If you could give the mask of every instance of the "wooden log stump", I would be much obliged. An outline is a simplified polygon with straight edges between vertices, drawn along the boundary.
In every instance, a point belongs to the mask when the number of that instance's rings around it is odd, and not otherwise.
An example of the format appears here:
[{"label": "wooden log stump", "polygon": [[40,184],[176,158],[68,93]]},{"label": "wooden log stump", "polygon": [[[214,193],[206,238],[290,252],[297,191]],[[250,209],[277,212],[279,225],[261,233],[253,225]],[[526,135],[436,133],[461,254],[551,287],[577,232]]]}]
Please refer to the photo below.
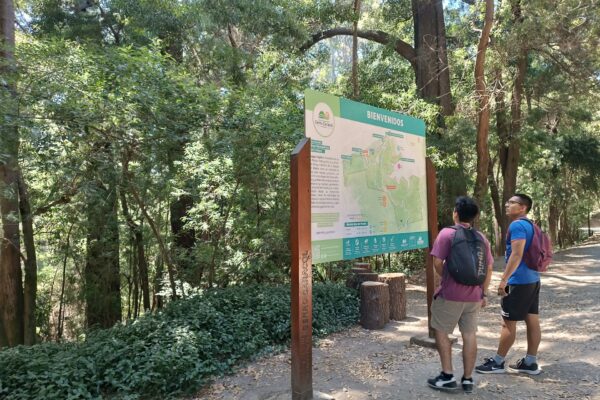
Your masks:
[{"label": "wooden log stump", "polygon": [[355,274],[362,273],[367,273],[371,272],[371,271],[365,268],[361,268],[355,267],[350,269],[351,273]]},{"label": "wooden log stump", "polygon": [[366,269],[370,272],[372,271],[371,268],[371,264],[367,262],[355,262],[354,264],[354,268],[362,268]]},{"label": "wooden log stump", "polygon": [[366,273],[370,272],[370,271],[364,268],[351,268],[349,272],[348,273],[346,280],[346,286],[350,288],[357,289],[359,288],[360,284],[357,279],[357,274],[362,273]]},{"label": "wooden log stump", "polygon": [[352,268],[350,273],[347,278],[346,282],[346,286],[358,290],[362,282],[369,281],[378,281],[378,274],[376,273],[367,272],[366,270],[357,268]]},{"label": "wooden log stump", "polygon": [[390,295],[390,319],[395,320],[402,320],[406,318],[406,288],[405,275],[401,273],[387,273],[385,274],[380,274],[378,280],[380,282],[388,284]]},{"label": "wooden log stump", "polygon": [[366,329],[382,329],[389,320],[389,288],[387,284],[379,282],[366,281],[360,287],[361,298],[360,309],[360,322],[362,327]]},{"label": "wooden log stump", "polygon": [[379,274],[370,272],[366,272],[368,273],[357,273],[356,275],[357,289],[361,287],[360,286],[363,282],[367,282],[369,281],[374,282],[378,282],[378,278]]}]

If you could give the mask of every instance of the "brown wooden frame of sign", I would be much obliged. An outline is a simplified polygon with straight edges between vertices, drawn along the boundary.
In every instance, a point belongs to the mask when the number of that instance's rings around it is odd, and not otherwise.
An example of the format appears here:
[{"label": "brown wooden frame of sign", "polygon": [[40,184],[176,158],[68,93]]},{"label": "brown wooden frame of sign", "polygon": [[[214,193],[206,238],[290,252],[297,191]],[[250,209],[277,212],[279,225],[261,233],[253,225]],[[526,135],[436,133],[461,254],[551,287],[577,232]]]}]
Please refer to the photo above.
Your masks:
[{"label": "brown wooden frame of sign", "polygon": [[292,261],[291,270],[291,322],[292,328],[291,363],[292,400],[308,400],[313,398],[312,371],[312,268],[311,235],[311,144],[310,138],[304,138],[296,147],[292,153],[291,160],[291,207],[290,236]]},{"label": "brown wooden frame of sign", "polygon": [[426,269],[427,298],[428,332],[429,338],[434,338],[435,334],[431,326],[431,306],[436,285],[436,276],[433,264],[433,258],[430,254],[435,240],[438,234],[438,221],[436,175],[435,168],[430,158],[426,158],[426,171],[427,193],[428,232],[429,246],[425,253]]}]

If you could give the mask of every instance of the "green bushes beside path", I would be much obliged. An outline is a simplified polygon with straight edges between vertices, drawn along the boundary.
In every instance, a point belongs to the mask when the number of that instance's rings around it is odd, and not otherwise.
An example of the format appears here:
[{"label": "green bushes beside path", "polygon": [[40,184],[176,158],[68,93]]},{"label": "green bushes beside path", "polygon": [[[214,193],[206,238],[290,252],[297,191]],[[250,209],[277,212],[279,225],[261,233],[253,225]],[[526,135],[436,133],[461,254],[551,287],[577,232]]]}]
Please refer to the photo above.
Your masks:
[{"label": "green bushes beside path", "polygon": [[[144,317],[130,324],[90,334],[84,343],[48,343],[30,347],[19,347],[0,351],[0,399],[97,399],[101,398],[134,399],[164,398],[197,390],[212,376],[230,372],[236,363],[264,351],[268,346],[288,343],[290,339],[290,286],[252,286],[212,290],[200,296],[172,303],[159,314]],[[317,283],[313,288],[313,331],[315,336],[322,336],[342,329],[356,322],[358,318],[358,300],[356,292],[339,285]]]}]

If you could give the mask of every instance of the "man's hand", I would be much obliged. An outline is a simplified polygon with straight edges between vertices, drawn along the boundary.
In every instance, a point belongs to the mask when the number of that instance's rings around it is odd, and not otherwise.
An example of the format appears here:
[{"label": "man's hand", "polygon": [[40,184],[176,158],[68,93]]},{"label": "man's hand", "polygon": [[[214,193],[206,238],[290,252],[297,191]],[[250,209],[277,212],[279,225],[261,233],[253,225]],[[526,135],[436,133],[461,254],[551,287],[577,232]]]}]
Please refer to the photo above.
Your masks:
[{"label": "man's hand", "polygon": [[497,294],[502,297],[506,296],[507,294],[505,289],[507,285],[507,283],[505,280],[501,280],[498,286],[497,290]]},{"label": "man's hand", "polygon": [[505,290],[508,281],[514,272],[518,267],[521,261],[523,254],[526,241],[525,239],[518,239],[516,240],[512,240],[511,243],[512,252],[508,260],[501,280],[498,287],[498,295],[502,297],[506,296],[507,294]]},{"label": "man's hand", "polygon": [[481,308],[482,308],[486,307],[487,303],[487,297],[483,297],[481,301]]}]

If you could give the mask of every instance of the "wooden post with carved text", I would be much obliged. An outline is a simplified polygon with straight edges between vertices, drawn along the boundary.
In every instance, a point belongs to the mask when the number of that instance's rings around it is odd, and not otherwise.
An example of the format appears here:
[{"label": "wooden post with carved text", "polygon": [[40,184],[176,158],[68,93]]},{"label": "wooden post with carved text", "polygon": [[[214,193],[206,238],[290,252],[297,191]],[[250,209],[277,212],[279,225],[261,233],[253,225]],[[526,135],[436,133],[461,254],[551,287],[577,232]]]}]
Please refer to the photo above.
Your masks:
[{"label": "wooden post with carved text", "polygon": [[292,400],[307,400],[313,398],[312,374],[312,268],[311,235],[311,144],[310,138],[305,138],[296,147],[292,153],[291,160],[291,208],[290,235],[292,259],[291,272],[291,318],[292,322],[291,371]]},{"label": "wooden post with carved text", "polygon": [[430,254],[435,240],[438,234],[438,220],[437,199],[436,176],[436,172],[431,159],[426,158],[426,171],[427,193],[428,230],[429,236],[429,248],[427,248],[425,256],[426,262],[427,301],[428,327],[428,334],[430,338],[434,338],[434,331],[431,327],[431,306],[436,285],[435,273],[433,263],[433,258]]}]

